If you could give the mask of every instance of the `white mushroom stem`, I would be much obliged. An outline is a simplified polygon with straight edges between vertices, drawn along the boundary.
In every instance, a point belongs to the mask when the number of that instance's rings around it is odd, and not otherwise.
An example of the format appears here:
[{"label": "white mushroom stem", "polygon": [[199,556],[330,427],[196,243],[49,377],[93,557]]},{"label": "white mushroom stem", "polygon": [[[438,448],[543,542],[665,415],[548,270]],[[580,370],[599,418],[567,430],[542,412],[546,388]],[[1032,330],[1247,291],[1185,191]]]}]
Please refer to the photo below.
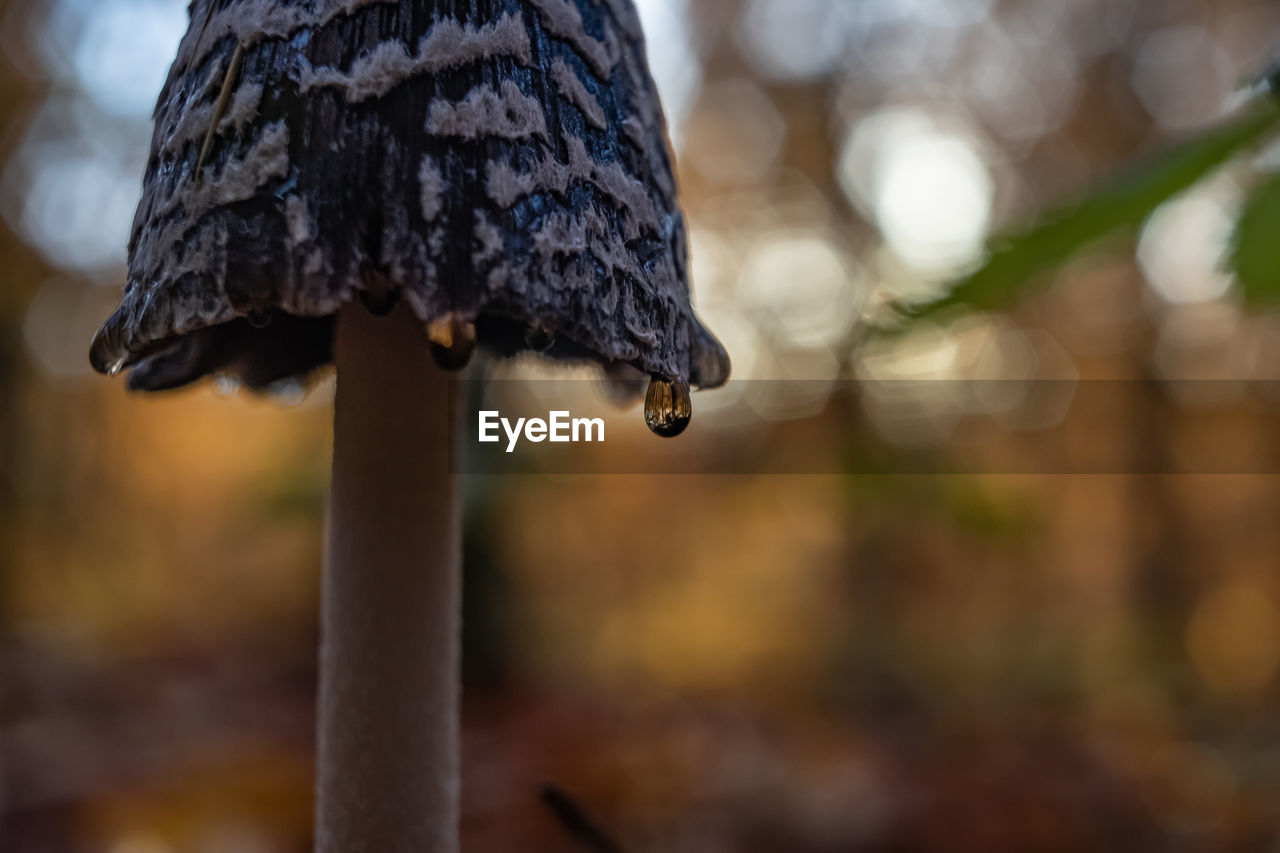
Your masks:
[{"label": "white mushroom stem", "polygon": [[319,853],[454,853],[458,850],[459,780],[460,513],[453,470],[452,381],[431,360],[424,327],[403,306],[388,318],[376,318],[355,303],[344,308],[338,317],[335,358],[338,374],[328,548],[322,591],[316,844]]}]

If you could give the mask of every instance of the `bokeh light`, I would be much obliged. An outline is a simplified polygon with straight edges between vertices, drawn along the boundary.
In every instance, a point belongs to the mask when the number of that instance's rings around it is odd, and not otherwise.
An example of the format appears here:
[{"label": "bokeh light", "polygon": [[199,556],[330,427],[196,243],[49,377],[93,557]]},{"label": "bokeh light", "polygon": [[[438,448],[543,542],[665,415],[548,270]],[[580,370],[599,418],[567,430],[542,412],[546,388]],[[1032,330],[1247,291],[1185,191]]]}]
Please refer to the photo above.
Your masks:
[{"label": "bokeh light", "polygon": [[168,71],[168,65],[187,27],[186,4],[178,0],[59,0],[54,5],[44,44],[54,73],[70,73],[79,87],[104,111],[122,116],[141,117],[149,116]]},{"label": "bokeh light", "polygon": [[[1280,699],[1280,589],[1276,585],[1280,312],[1251,304],[1230,271],[1231,229],[1249,192],[1280,166],[1275,143],[1167,204],[1125,238],[1009,294],[906,323],[901,309],[948,291],[998,235],[1224,115],[1280,44],[1280,10],[1264,0],[637,0],[664,105],[688,224],[695,308],[733,357],[735,382],[694,397],[695,421],[679,443],[655,444],[632,408],[600,455],[566,475],[531,463],[517,475],[466,477],[466,850],[562,850],[572,840],[536,803],[540,784],[560,783],[636,850],[820,853],[837,850],[1271,850],[1280,842],[1274,706]],[[310,850],[316,619],[333,377],[262,400],[225,377],[176,395],[140,399],[88,374],[86,341],[117,300],[149,139],[151,109],[187,20],[187,0],[0,0],[0,262],[0,851],[255,852]],[[633,408],[647,377],[527,357],[478,365],[477,373],[533,408],[604,408],[601,386]]]},{"label": "bokeh light", "polygon": [[1247,579],[1225,584],[1211,591],[1199,604],[1188,627],[1187,644],[1199,675],[1213,688],[1227,692],[1256,691],[1264,688],[1273,680],[1280,665],[1280,610],[1265,586]]},{"label": "bokeh light", "polygon": [[1233,284],[1224,262],[1240,201],[1239,190],[1228,180],[1218,182],[1177,199],[1156,212],[1145,226],[1138,249],[1138,259],[1149,284],[1161,299],[1174,304],[1205,302],[1222,298]]}]

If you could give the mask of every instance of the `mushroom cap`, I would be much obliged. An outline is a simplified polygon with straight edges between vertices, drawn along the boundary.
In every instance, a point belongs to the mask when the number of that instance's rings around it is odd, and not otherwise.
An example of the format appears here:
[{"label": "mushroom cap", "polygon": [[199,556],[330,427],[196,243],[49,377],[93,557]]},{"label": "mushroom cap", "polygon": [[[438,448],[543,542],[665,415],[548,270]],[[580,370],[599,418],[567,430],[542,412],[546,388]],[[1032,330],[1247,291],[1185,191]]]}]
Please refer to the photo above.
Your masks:
[{"label": "mushroom cap", "polygon": [[690,304],[686,239],[661,107],[647,65],[639,18],[629,0],[194,0],[190,25],[156,107],[152,148],[129,246],[129,274],[123,302],[95,337],[90,360],[103,373],[132,368],[130,386],[147,391],[178,387],[213,372],[236,375],[253,388],[305,374],[331,359],[334,318],[340,306],[360,296],[376,307],[401,298],[424,324],[461,317],[487,346],[505,353],[536,346],[556,356],[632,365],[647,374],[709,388],[725,382],[729,367],[724,349],[698,321]]}]

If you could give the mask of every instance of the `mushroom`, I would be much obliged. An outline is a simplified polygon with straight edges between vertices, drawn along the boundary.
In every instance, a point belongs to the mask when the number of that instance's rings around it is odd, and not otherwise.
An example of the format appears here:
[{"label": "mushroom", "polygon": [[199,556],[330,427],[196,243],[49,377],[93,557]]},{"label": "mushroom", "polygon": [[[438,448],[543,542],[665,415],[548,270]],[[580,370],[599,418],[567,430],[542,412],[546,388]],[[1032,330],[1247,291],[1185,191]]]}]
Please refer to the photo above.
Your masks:
[{"label": "mushroom", "polygon": [[108,375],[127,370],[130,389],[161,392],[213,375],[233,377],[251,389],[268,390],[334,362],[337,370],[331,504],[323,588],[316,844],[321,851],[452,851],[457,849],[460,546],[450,374],[466,365],[477,343],[501,356],[532,348],[558,359],[587,359],[648,374],[645,421],[660,436],[678,435],[691,419],[689,388],[724,384],[730,367],[724,350],[695,317],[689,299],[685,232],[662,117],[633,0],[497,0],[480,4],[422,0],[199,0],[159,100],[150,159],[129,246],[128,280],[122,303],[92,341],[91,364]]}]

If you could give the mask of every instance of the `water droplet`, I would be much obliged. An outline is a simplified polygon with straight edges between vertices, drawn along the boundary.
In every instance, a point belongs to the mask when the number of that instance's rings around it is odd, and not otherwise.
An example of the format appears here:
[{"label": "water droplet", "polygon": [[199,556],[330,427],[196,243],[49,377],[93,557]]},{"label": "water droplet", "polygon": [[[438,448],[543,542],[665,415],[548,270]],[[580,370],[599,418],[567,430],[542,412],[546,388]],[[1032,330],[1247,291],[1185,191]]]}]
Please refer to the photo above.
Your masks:
[{"label": "water droplet", "polygon": [[256,329],[265,329],[271,324],[273,317],[273,313],[269,310],[261,310],[252,312],[247,315],[247,321],[249,325]]},{"label": "water droplet", "polygon": [[428,327],[428,337],[430,341],[432,354],[438,366],[447,371],[458,371],[467,366],[474,352],[476,344],[476,332],[475,325],[457,313],[450,312],[432,321]]},{"label": "water droplet", "polygon": [[527,329],[525,335],[525,343],[528,348],[537,352],[546,352],[555,344],[555,331],[548,326],[540,324],[534,324]]},{"label": "water droplet", "polygon": [[690,389],[688,383],[682,380],[667,380],[655,377],[650,382],[645,401],[645,421],[649,429],[656,435],[669,438],[677,436],[684,432],[691,420],[692,416]]},{"label": "water droplet", "polygon": [[121,310],[118,309],[96,333],[91,344],[89,357],[92,367],[99,372],[111,376],[116,376],[124,369],[128,354],[120,342]]}]

